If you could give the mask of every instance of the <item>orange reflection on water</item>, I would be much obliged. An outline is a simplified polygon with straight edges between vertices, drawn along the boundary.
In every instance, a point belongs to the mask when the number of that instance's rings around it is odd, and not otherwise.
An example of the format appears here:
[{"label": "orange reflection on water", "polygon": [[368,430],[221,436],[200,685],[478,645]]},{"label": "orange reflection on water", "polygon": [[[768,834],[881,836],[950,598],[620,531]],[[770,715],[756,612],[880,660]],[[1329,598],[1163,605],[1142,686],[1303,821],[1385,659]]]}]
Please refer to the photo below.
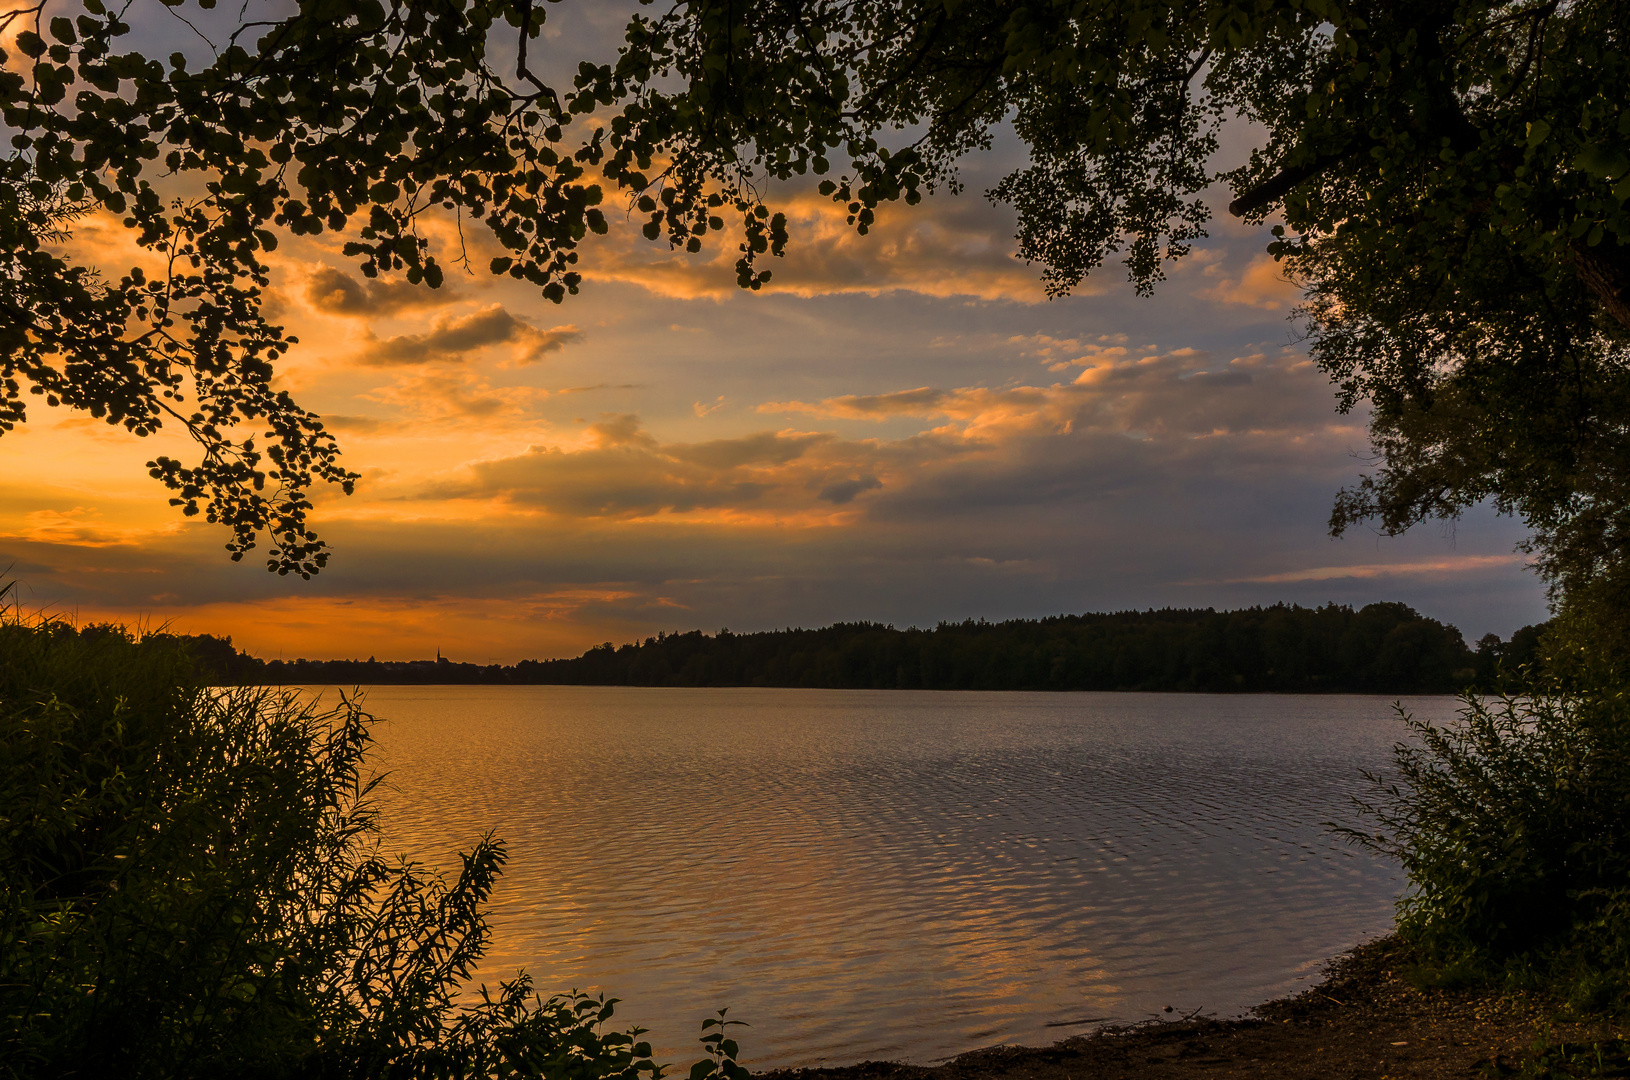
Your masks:
[{"label": "orange reflection on water", "polygon": [[[1231,1013],[1293,987],[1311,965],[1390,925],[1397,873],[1327,837],[1318,823],[1341,815],[1361,768],[1382,765],[1398,731],[1384,704],[1373,698],[510,687],[374,688],[368,704],[381,715],[380,762],[393,771],[385,818],[391,843],[441,865],[489,827],[508,840],[511,862],[496,895],[494,946],[481,972],[490,981],[525,966],[545,992],[579,987],[623,998],[618,1020],[649,1027],[661,1057],[688,1063],[698,1022],[721,1006],[754,1025],[742,1035],[745,1059],[756,1068],[892,1058],[924,1062],[996,1042],[1045,1043],[1101,1023],[1138,1021],[1168,1006]],[[1453,709],[1452,698],[1421,702],[1422,714]]]}]

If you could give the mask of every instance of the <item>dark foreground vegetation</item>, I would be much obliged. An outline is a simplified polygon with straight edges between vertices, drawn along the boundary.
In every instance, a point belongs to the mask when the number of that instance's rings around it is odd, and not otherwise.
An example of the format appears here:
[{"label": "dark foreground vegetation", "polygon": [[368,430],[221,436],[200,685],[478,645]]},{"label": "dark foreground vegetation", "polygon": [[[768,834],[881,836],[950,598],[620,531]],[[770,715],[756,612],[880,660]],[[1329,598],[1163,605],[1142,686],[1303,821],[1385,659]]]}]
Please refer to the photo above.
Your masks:
[{"label": "dark foreground vegetation", "polygon": [[232,649],[230,640],[203,636],[185,639],[204,665],[225,682],[350,685],[393,684],[554,684],[695,687],[742,686],[962,690],[1446,693],[1499,687],[1502,671],[1515,671],[1533,661],[1541,627],[1524,627],[1507,643],[1491,633],[1470,650],[1458,630],[1397,603],[1374,603],[1359,609],[1331,603],[1317,609],[1285,604],[1232,611],[1168,609],[991,622],[969,620],[920,631],[864,622],[756,633],[666,633],[618,647],[607,642],[575,658],[486,666],[446,661],[263,661]]},{"label": "dark foreground vegetation", "polygon": [[[534,3],[310,4],[206,26],[231,44],[203,55],[144,56],[122,6],[82,0],[83,13],[20,4],[0,14],[6,45],[0,107],[15,152],[0,164],[0,434],[27,420],[31,393],[144,436],[167,424],[201,444],[192,464],[161,455],[147,464],[181,513],[226,526],[234,560],[263,544],[268,570],[310,577],[329,557],[306,517],[318,482],[352,490],[332,435],[273,382],[293,341],[264,309],[278,237],[331,233],[365,279],[438,287],[444,270],[419,221],[433,205],[485,226],[503,253],[487,266],[558,301],[579,289],[578,242],[637,210],[648,238],[696,253],[716,231],[739,250],[737,283],[758,290],[789,241],[789,221],[763,200],[806,173],[863,234],[890,205],[954,184],[958,160],[1010,122],[1027,160],[993,189],[1017,214],[1019,246],[1053,293],[1070,292],[1114,254],[1144,292],[1205,233],[1207,190],[1223,184],[1245,223],[1279,220],[1269,252],[1306,291],[1300,315],[1310,358],[1336,385],[1341,410],[1366,410],[1378,467],[1336,498],[1333,531],[1371,522],[1390,535],[1485,504],[1521,517],[1559,616],[1510,698],[1475,699],[1449,728],[1422,727],[1377,788],[1364,841],[1400,857],[1411,879],[1398,924],[1422,982],[1545,991],[1606,1014],[1630,1008],[1630,793],[1625,672],[1630,672],[1630,61],[1626,0],[1420,4],[678,3],[632,22],[616,60],[528,69],[526,43],[545,30]],[[0,1068],[13,1076],[632,1076],[650,1065],[629,1037],[598,1035],[606,1006],[576,998],[536,999],[519,980],[468,1009],[450,1004],[485,936],[480,911],[503,851],[483,841],[452,884],[378,857],[361,768],[367,726],[356,709],[313,715],[274,691],[209,691],[207,682],[616,681],[634,683],[1192,689],[1429,689],[1492,685],[1448,636],[1400,623],[1380,636],[1312,634],[1326,654],[1195,627],[1072,633],[962,626],[914,634],[867,626],[762,636],[765,652],[696,633],[560,661],[557,676],[478,668],[467,680],[433,664],[389,680],[373,669],[232,662],[204,677],[187,649],[47,626],[5,628],[0,663]],[[77,220],[111,213],[159,277],[104,275],[64,243]],[[1626,1075],[1621,1043],[1588,1054],[1550,1044],[1519,1066],[1529,1076]],[[1340,1075],[1317,1041],[1308,1056],[1268,1075]],[[1256,133],[1245,160],[1217,154],[1224,124]],[[719,1029],[697,1076],[734,1067]],[[1401,1073],[1404,1050],[1345,1073]]]},{"label": "dark foreground vegetation", "polygon": [[[555,1080],[631,1080],[657,1071],[639,1031],[612,1030],[613,1002],[575,994],[542,998],[524,975],[471,996],[467,983],[489,937],[483,909],[506,858],[500,841],[479,837],[452,881],[381,852],[366,761],[370,720],[352,700],[324,712],[270,689],[212,690],[187,651],[162,638],[137,639],[111,629],[84,635],[63,624],[0,622],[0,1077],[319,1078],[551,1077]],[[740,1077],[733,1048],[713,1021],[695,1079]]]},{"label": "dark foreground vegetation", "polygon": [[[525,976],[471,995],[470,975],[488,940],[484,907],[505,860],[501,843],[481,837],[452,881],[381,853],[366,761],[370,720],[353,700],[323,712],[272,688],[213,689],[183,640],[16,620],[0,623],[0,1077],[549,1077],[555,1080],[656,1080],[661,1075],[639,1030],[613,1030],[611,1000],[535,994]],[[1051,1048],[986,1050],[933,1069],[875,1063],[819,1073],[826,1080],[1042,1080],[1229,1075],[1586,1077],[1624,1075],[1629,1059],[1615,1024],[1630,1002],[1630,697],[1568,643],[1566,626],[1543,633],[1521,697],[1468,697],[1460,719],[1444,728],[1414,721],[1389,777],[1375,777],[1373,804],[1349,837],[1399,858],[1411,880],[1394,939],[1360,950],[1310,994],[1264,1006],[1246,1021],[1184,1020],[1066,1041]],[[691,1080],[745,1080],[734,1043],[713,1019]]]}]

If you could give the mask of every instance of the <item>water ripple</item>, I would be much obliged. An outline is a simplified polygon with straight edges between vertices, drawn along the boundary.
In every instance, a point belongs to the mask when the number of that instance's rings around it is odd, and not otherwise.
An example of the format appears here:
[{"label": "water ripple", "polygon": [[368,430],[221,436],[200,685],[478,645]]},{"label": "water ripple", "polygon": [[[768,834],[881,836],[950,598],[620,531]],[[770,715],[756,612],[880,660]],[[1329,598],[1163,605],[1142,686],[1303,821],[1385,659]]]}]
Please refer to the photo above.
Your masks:
[{"label": "water ripple", "polygon": [[[499,687],[377,687],[367,703],[380,717],[380,763],[392,773],[383,801],[391,845],[439,866],[489,828],[508,840],[511,861],[495,898],[495,944],[481,972],[490,981],[525,966],[545,991],[577,987],[622,997],[618,1020],[648,1026],[662,1056],[688,1064],[699,1020],[722,1005],[753,1025],[740,1040],[749,1066],[836,1064],[883,1057],[925,1062],[996,1042],[1044,1043],[1097,1024],[1139,1020],[1168,1006],[1226,1014],[1295,988],[1340,949],[1390,927],[1397,869],[1326,835],[1321,822],[1346,817],[1360,769],[1384,767],[1401,728],[1384,698]],[[1413,706],[1440,719],[1455,703],[1429,697]]]}]

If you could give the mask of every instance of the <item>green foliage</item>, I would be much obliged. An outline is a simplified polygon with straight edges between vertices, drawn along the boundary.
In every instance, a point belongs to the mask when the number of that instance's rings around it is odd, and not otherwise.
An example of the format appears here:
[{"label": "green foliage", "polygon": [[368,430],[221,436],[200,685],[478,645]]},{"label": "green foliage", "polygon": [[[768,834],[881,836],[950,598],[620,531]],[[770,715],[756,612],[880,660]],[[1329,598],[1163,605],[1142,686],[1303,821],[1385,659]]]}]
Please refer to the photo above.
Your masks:
[{"label": "green foliage", "polygon": [[744,1021],[726,1019],[727,1009],[720,1009],[715,1017],[702,1020],[700,1041],[705,1049],[706,1057],[691,1066],[688,1080],[748,1080],[750,1073],[736,1061],[739,1051],[738,1043],[728,1036],[728,1028],[734,1026],[746,1026]]},{"label": "green foliage", "polygon": [[1497,635],[1487,634],[1477,642],[1474,663],[1476,675],[1475,685],[1479,690],[1492,691],[1506,686],[1521,687],[1528,674],[1548,671],[1547,655],[1551,651],[1545,645],[1554,628],[1555,619],[1544,623],[1527,625],[1515,630],[1508,641],[1502,641]]},{"label": "green foliage", "polygon": [[454,881],[381,855],[363,764],[370,720],[351,699],[324,710],[287,693],[256,689],[209,690],[175,642],[6,621],[0,635],[0,1076],[26,1078],[95,1074],[152,1077],[549,1077],[559,1080],[630,1080],[661,1075],[639,1033],[605,1031],[616,1001],[575,994],[540,999],[525,976],[458,1001],[489,937],[483,909],[505,860],[502,846],[488,836],[466,855]]},{"label": "green foliage", "polygon": [[1516,1068],[1490,1069],[1484,1074],[1513,1076],[1521,1080],[1591,1080],[1595,1078],[1620,1077],[1630,1074],[1630,1040],[1609,1036],[1589,1041],[1550,1041],[1547,1033],[1541,1033]]},{"label": "green foliage", "polygon": [[[1630,171],[1618,150],[1630,133],[1623,34],[1630,23],[1622,3],[1492,5],[1486,24],[1461,26],[1420,54],[1436,53],[1445,75],[1461,69],[1434,102],[1419,102],[1412,114],[1442,118],[1442,139],[1396,129],[1368,152],[1387,169],[1367,190],[1345,180],[1309,190],[1299,214],[1341,224],[1287,241],[1279,249],[1312,288],[1308,309],[1315,359],[1342,384],[1344,407],[1367,397],[1373,404],[1372,437],[1386,465],[1339,500],[1331,522],[1336,532],[1366,517],[1397,533],[1427,516],[1451,516],[1484,498],[1530,522],[1543,570],[1566,591],[1612,570],[1625,548],[1627,487],[1622,430],[1630,392],[1626,363],[1630,346]],[[1352,95],[1347,108],[1374,108]]]},{"label": "green foliage", "polygon": [[1541,983],[1590,1007],[1630,995],[1630,696],[1620,683],[1599,679],[1594,689],[1575,687],[1564,692],[1536,684],[1519,697],[1467,698],[1456,722],[1440,727],[1402,713],[1412,738],[1397,748],[1394,775],[1372,776],[1373,800],[1363,807],[1376,826],[1373,832],[1343,832],[1402,863],[1411,886],[1399,903],[1399,930],[1427,956],[1426,983],[1446,984],[1494,976]]}]

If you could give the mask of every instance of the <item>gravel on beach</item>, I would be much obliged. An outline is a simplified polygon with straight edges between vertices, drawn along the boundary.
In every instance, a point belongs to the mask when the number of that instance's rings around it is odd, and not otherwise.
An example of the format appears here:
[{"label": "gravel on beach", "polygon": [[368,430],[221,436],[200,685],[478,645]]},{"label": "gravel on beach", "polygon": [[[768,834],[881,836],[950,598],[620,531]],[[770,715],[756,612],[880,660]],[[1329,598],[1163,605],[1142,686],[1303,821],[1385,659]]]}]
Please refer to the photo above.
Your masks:
[{"label": "gravel on beach", "polygon": [[1379,1080],[1383,1078],[1471,1078],[1512,1075],[1538,1046],[1566,1043],[1587,1046],[1620,1036],[1601,1022],[1557,1022],[1554,1008],[1530,996],[1416,988],[1404,977],[1405,957],[1401,946],[1391,938],[1362,945],[1331,964],[1322,983],[1295,996],[1266,1003],[1241,1020],[1181,1019],[1099,1031],[1041,1048],[1002,1046],[969,1052],[934,1067],[871,1061],[847,1067],[775,1071],[759,1074],[759,1080],[1182,1080],[1189,1078],[1262,1077],[1277,1080]]}]

